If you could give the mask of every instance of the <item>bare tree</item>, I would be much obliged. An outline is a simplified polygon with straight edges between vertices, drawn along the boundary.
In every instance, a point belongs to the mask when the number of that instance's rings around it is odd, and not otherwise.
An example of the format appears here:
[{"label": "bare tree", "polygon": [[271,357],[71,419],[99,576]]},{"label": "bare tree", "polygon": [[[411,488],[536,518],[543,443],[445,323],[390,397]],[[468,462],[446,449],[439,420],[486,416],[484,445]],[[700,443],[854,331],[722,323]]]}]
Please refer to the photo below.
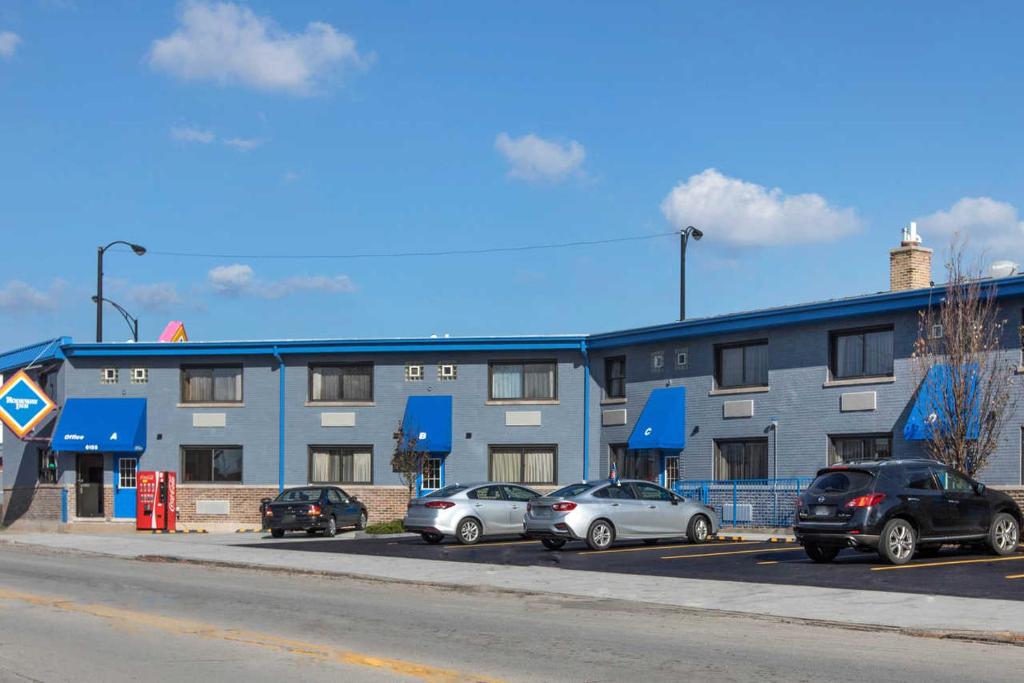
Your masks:
[{"label": "bare tree", "polygon": [[973,477],[983,468],[998,445],[1002,430],[1016,403],[1016,392],[1013,386],[1019,358],[1011,357],[1017,350],[1006,351],[1004,337],[1007,321],[1002,318],[996,299],[996,284],[982,278],[980,265],[968,266],[965,261],[964,244],[957,236],[953,238],[946,267],[948,279],[942,297],[919,314],[919,329],[913,356],[916,376],[920,386],[919,405],[922,400],[927,423],[926,448],[932,457]]},{"label": "bare tree", "polygon": [[407,487],[409,498],[413,497],[419,477],[422,472],[425,461],[429,457],[429,453],[417,449],[418,439],[415,433],[406,434],[403,429],[403,425],[400,421],[397,429],[393,435],[395,446],[391,460],[392,470],[400,475]]}]

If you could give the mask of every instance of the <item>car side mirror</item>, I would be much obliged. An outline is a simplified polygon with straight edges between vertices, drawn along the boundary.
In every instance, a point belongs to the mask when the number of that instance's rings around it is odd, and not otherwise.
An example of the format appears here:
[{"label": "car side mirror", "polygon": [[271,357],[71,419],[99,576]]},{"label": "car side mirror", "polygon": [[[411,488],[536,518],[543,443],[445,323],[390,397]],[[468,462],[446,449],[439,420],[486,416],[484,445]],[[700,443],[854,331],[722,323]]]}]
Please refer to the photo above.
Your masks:
[{"label": "car side mirror", "polygon": [[673,497],[671,501],[671,504],[675,506],[679,505],[679,500],[677,497]]},{"label": "car side mirror", "polygon": [[350,501],[357,501],[359,500],[357,496],[352,495],[349,498]]},{"label": "car side mirror", "polygon": [[974,487],[975,493],[979,495],[983,494],[986,489],[986,485],[980,482],[974,482]]}]

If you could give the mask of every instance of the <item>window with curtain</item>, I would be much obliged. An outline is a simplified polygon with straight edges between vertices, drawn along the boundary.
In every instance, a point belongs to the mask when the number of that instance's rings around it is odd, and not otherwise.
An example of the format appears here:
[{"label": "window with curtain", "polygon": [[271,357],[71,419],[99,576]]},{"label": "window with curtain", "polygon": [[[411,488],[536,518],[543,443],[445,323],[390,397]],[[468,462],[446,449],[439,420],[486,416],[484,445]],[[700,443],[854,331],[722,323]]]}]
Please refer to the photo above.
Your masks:
[{"label": "window with curtain", "polygon": [[310,383],[309,393],[310,401],[361,401],[368,402],[373,400],[373,364],[333,364],[331,365],[311,365],[309,369]]},{"label": "window with curtain", "polygon": [[719,388],[731,388],[761,386],[768,386],[768,341],[761,340],[753,342],[716,347],[716,381]]},{"label": "window with curtain", "polygon": [[764,479],[768,477],[768,438],[758,439],[721,441],[717,441],[715,445],[715,478],[719,480],[758,479]]},{"label": "window with curtain", "polygon": [[241,402],[243,398],[242,366],[187,366],[181,368],[181,403],[234,403]]},{"label": "window with curtain", "polygon": [[831,369],[834,379],[883,376],[893,376],[893,328],[832,333],[832,350]]},{"label": "window with curtain", "polygon": [[542,361],[538,362],[493,362],[489,364],[490,382],[489,400],[552,400],[556,398],[556,363],[552,361]]},{"label": "window with curtain", "polygon": [[372,455],[372,448],[368,446],[347,447],[327,446],[312,446],[310,450],[309,482],[320,484],[373,484]]},{"label": "window with curtain", "polygon": [[614,399],[626,398],[626,360],[625,356],[618,356],[605,359],[605,398]]},{"label": "window with curtain", "polygon": [[233,446],[223,447],[182,447],[182,457],[181,478],[183,482],[192,483],[241,483],[243,471],[243,453],[241,447]]},{"label": "window with curtain", "polygon": [[886,459],[891,457],[892,449],[892,434],[869,434],[867,435],[836,435],[830,437],[829,461],[830,465],[842,462],[851,462],[867,460]]},{"label": "window with curtain", "polygon": [[544,445],[542,446],[493,446],[490,450],[489,472],[491,481],[528,484],[556,484],[556,450],[554,446]]}]

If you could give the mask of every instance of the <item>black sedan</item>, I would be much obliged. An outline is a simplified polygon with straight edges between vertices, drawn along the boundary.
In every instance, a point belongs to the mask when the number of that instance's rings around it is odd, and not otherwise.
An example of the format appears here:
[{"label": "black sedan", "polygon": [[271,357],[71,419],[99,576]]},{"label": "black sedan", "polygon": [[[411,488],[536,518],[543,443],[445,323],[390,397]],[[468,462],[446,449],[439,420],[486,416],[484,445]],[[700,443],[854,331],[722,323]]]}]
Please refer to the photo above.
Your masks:
[{"label": "black sedan", "polygon": [[325,536],[334,537],[339,527],[351,527],[362,530],[366,527],[368,516],[365,505],[339,487],[331,486],[308,486],[285,490],[274,499],[263,499],[261,506],[262,528],[269,531],[274,538],[281,538],[286,531],[305,531],[310,535],[322,531]]}]

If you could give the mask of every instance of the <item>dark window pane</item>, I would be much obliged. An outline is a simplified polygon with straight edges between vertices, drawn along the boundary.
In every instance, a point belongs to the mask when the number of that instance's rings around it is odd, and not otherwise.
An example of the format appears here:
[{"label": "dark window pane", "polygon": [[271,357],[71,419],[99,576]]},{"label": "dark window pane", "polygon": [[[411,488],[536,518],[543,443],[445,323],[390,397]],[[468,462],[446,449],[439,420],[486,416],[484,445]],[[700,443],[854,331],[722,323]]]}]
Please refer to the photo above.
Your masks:
[{"label": "dark window pane", "polygon": [[226,448],[213,450],[213,480],[220,482],[242,482],[242,449],[238,448]]},{"label": "dark window pane", "polygon": [[752,346],[745,347],[744,370],[744,384],[751,385],[768,385],[768,348],[766,344],[761,344]]},{"label": "dark window pane", "polygon": [[854,377],[863,375],[863,337],[859,335],[843,335],[836,338],[836,374],[837,378]]},{"label": "dark window pane", "polygon": [[768,446],[766,438],[757,440],[721,442],[717,443],[716,478],[725,480],[740,479],[765,479],[768,475]]},{"label": "dark window pane", "polygon": [[864,335],[864,349],[865,353],[864,368],[864,375],[887,375],[893,373],[893,334],[891,330],[875,331]]},{"label": "dark window pane", "polygon": [[186,449],[184,453],[184,466],[183,479],[187,482],[211,482],[213,479],[211,453],[210,449]]},{"label": "dark window pane", "polygon": [[744,384],[744,374],[743,347],[734,347],[732,348],[722,348],[720,354],[720,384],[724,387],[740,386]]},{"label": "dark window pane", "polygon": [[555,367],[553,363],[524,364],[524,389],[523,394],[526,399],[554,399]]}]

